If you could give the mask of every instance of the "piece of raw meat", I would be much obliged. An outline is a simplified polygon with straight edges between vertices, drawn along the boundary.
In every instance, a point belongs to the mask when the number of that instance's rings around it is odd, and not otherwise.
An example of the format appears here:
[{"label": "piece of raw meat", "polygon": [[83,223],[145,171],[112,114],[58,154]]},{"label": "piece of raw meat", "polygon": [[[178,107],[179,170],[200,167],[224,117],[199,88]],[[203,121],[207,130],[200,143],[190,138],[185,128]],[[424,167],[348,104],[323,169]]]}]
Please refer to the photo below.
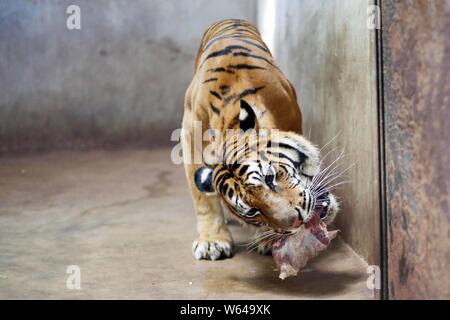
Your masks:
[{"label": "piece of raw meat", "polygon": [[301,226],[295,234],[284,237],[275,242],[272,248],[272,254],[276,265],[280,272],[279,278],[283,280],[288,277],[297,275],[298,271],[311,259],[315,257],[322,251],[327,248],[331,241],[336,237],[338,230],[330,231],[327,230],[327,226],[320,218],[320,214],[316,214],[307,224]]}]

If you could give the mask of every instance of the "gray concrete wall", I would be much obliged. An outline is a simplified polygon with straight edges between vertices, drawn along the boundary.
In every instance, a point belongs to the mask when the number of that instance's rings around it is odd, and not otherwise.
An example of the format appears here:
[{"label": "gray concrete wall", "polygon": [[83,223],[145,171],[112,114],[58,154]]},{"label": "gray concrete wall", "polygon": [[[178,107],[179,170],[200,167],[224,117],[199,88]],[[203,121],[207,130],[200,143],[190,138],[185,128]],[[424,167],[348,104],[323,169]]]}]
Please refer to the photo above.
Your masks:
[{"label": "gray concrete wall", "polygon": [[[367,26],[367,8],[371,1],[361,0],[305,0],[299,1],[277,0],[275,10],[271,5],[271,1],[260,1],[258,8],[258,22],[272,50],[279,65],[296,89],[303,114],[303,125],[306,136],[311,136],[312,141],[321,146],[339,134],[324,151],[337,147],[345,147],[346,157],[342,163],[341,169],[356,161],[356,166],[350,170],[343,180],[351,179],[352,183],[337,191],[338,195],[342,197],[343,211],[337,222],[344,238],[355,250],[371,263],[379,263],[379,199],[378,120],[377,115],[374,31],[369,30]],[[267,21],[275,26],[275,30],[264,28]]]},{"label": "gray concrete wall", "polygon": [[[180,125],[182,115],[184,91],[192,77],[194,56],[201,37],[208,25],[217,20],[228,18],[242,18],[255,21],[256,2],[236,0],[219,1],[199,0],[181,1],[135,0],[131,1],[119,0],[60,0],[2,0],[0,4],[0,152],[42,149],[113,145],[135,143],[150,145],[169,143],[169,133]],[[81,30],[67,30],[66,25],[66,9],[69,4],[78,4],[81,9]]]}]

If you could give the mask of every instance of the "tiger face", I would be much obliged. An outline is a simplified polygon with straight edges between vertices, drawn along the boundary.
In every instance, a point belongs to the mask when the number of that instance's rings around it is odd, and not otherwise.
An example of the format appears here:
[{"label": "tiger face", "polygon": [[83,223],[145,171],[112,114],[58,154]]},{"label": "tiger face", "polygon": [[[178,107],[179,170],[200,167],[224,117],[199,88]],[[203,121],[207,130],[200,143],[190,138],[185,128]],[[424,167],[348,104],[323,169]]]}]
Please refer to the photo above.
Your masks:
[{"label": "tiger face", "polygon": [[279,233],[288,233],[295,232],[303,223],[307,223],[314,214],[319,214],[326,224],[330,224],[338,210],[338,204],[335,197],[320,183],[320,161],[319,150],[310,142],[302,136],[291,132],[263,131],[262,135],[248,129],[257,127],[256,118],[250,107],[243,100],[241,107],[245,116],[240,118],[241,126],[247,129],[229,137],[217,148],[223,150],[222,162],[202,167],[195,172],[195,184],[200,191],[207,193],[220,195],[223,203],[237,217],[247,223],[259,226],[266,226]]}]

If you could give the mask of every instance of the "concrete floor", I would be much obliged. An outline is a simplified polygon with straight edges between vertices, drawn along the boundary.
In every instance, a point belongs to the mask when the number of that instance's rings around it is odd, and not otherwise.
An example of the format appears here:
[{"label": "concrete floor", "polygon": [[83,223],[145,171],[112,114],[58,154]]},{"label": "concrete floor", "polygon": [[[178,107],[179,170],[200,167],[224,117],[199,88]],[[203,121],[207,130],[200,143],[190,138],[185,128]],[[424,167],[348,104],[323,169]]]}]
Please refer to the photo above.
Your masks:
[{"label": "concrete floor", "polygon": [[[233,258],[221,261],[196,261],[191,254],[191,245],[196,236],[193,208],[182,167],[171,164],[169,150],[121,150],[115,151],[63,152],[19,157],[7,157],[0,160],[0,299],[7,299],[217,299],[368,299],[374,295],[366,287],[366,264],[345,244],[339,239],[331,248],[316,259],[298,277],[280,281],[270,257],[246,252],[244,245],[251,231],[235,224],[230,225],[237,244]],[[68,265],[78,265],[81,271],[81,290],[71,290],[66,287]]]}]

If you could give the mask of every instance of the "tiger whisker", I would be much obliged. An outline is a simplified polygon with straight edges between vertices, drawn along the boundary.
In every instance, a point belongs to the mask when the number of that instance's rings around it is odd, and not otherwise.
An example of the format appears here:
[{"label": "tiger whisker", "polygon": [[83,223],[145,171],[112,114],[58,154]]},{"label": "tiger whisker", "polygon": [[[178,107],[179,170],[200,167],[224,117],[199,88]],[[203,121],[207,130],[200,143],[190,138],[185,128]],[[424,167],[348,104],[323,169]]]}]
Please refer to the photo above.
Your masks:
[{"label": "tiger whisker", "polygon": [[322,181],[324,176],[326,176],[326,174],[334,170],[336,170],[337,169],[333,167],[339,161],[344,158],[344,150],[342,150],[342,151],[338,157],[330,164],[318,174],[314,177],[312,182],[309,188],[312,189],[318,185]]},{"label": "tiger whisker", "polygon": [[247,247],[247,251],[250,252],[256,249],[260,243],[268,243],[275,235],[275,233],[264,238],[257,241],[256,241]]},{"label": "tiger whisker", "polygon": [[264,240],[257,243],[247,252],[251,252],[258,248],[258,246],[259,244],[266,245],[266,244],[276,240],[280,238],[282,236],[276,233],[272,235],[272,236],[265,239]]},{"label": "tiger whisker", "polygon": [[271,235],[275,234],[275,232],[271,230],[269,230],[261,233],[255,236],[247,245],[250,246],[261,241],[266,238],[270,237]]},{"label": "tiger whisker", "polygon": [[341,164],[340,165],[335,168],[337,169],[335,169],[328,174],[316,184],[312,190],[314,190],[313,191],[322,189],[326,187],[330,182],[335,180],[343,175],[346,172],[341,171],[337,171]]},{"label": "tiger whisker", "polygon": [[263,236],[259,237],[259,235],[253,239],[252,240],[249,244],[247,249],[249,250],[247,251],[251,251],[258,247],[258,245],[264,241],[266,241],[263,243],[267,243],[270,241],[274,240],[278,237],[279,237],[283,236],[277,233],[272,230],[267,230],[269,231],[262,232]]},{"label": "tiger whisker", "polygon": [[[335,148],[334,148],[329,151],[325,155],[321,160],[319,164],[320,168],[321,167],[327,158],[331,153],[336,151],[339,148],[337,147]],[[320,177],[325,172],[326,172],[329,166],[326,167],[326,168],[319,170],[321,171],[317,174],[315,176],[316,179]],[[340,158],[344,152],[344,150],[343,149],[338,157],[338,159],[335,159],[335,161],[339,159],[341,159]],[[314,181],[314,178],[313,179]]]},{"label": "tiger whisker", "polygon": [[328,190],[333,190],[337,189],[336,187],[344,184],[348,184],[354,182],[351,180],[345,180],[347,181],[342,181],[335,184],[329,187],[327,191],[317,192],[319,193],[314,194],[315,197],[319,197],[319,196],[328,192]]},{"label": "tiger whisker", "polygon": [[315,188],[313,190],[321,189],[325,187],[325,188],[329,188],[326,186],[330,184],[329,183],[337,179],[342,176],[347,172],[358,163],[355,161],[342,171],[338,173],[338,174],[327,180],[325,180],[322,182]]},{"label": "tiger whisker", "polygon": [[335,147],[333,148],[327,152],[324,156],[323,155],[321,161],[320,159],[319,167],[321,167],[323,163],[324,163],[327,158],[331,153],[336,151],[336,149],[337,151],[339,147]]},{"label": "tiger whisker", "polygon": [[247,243],[247,246],[251,246],[265,239],[266,238],[270,237],[273,234],[266,234],[268,235],[261,236],[253,239]]},{"label": "tiger whisker", "polygon": [[342,155],[342,153],[341,152],[341,156],[334,161],[334,165],[333,163],[328,166],[324,171],[326,170],[327,172],[317,179],[316,179],[315,183],[308,188],[312,189],[316,189],[324,185],[324,183],[328,182],[328,181],[340,176],[347,171],[354,165],[358,162],[357,161],[353,162],[349,167],[338,173],[337,171],[339,167],[343,165],[345,163],[340,163],[339,164],[338,159],[339,161],[350,155]]},{"label": "tiger whisker", "polygon": [[324,184],[325,181],[338,175],[339,174],[338,169],[341,164],[339,164],[337,165],[319,179],[311,186],[310,185],[310,189],[316,189]]},{"label": "tiger whisker", "polygon": [[342,132],[343,131],[340,131],[332,138],[320,148],[319,153],[325,148],[339,136]]}]

